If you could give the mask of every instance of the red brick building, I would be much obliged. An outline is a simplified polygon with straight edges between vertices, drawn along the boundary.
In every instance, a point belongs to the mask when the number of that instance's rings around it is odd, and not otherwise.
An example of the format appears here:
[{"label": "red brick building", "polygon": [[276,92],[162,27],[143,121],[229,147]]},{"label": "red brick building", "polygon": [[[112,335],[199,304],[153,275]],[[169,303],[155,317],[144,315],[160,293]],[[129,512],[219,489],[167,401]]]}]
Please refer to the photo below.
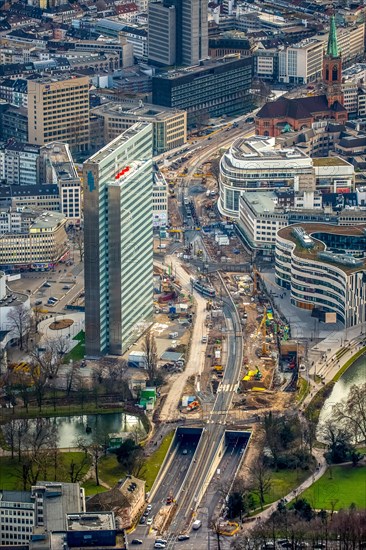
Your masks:
[{"label": "red brick building", "polygon": [[255,122],[257,135],[276,137],[282,133],[290,130],[297,131],[306,128],[310,128],[312,123],[316,121],[333,119],[339,122],[345,122],[348,118],[348,114],[343,105],[342,78],[342,61],[337,44],[335,21],[332,16],[327,49],[323,62],[323,82],[326,87],[326,93],[322,95],[291,99],[282,97],[275,101],[266,103],[257,114]]}]

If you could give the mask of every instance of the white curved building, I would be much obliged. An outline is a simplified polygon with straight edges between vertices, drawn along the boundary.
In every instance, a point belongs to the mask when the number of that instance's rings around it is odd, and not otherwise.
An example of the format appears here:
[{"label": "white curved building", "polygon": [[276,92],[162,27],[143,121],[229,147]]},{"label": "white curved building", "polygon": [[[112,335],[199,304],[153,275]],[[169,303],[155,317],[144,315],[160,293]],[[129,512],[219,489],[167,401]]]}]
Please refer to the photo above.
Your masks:
[{"label": "white curved building", "polygon": [[[347,328],[366,322],[366,226],[357,226],[343,227],[325,224],[297,224],[280,229],[277,234],[275,256],[275,274],[277,284],[291,291],[291,303],[300,308],[310,310],[317,309],[323,312],[325,320],[330,322],[341,321]],[[334,314],[329,316],[325,314]]]},{"label": "white curved building", "polygon": [[296,147],[284,149],[275,145],[275,138],[259,136],[254,136],[247,139],[240,138],[233,143],[230,148],[222,157],[220,163],[220,195],[218,203],[219,209],[222,214],[237,219],[239,215],[239,199],[241,192],[250,191],[283,189],[292,188],[300,189],[304,186],[308,187],[315,183],[312,159]]}]

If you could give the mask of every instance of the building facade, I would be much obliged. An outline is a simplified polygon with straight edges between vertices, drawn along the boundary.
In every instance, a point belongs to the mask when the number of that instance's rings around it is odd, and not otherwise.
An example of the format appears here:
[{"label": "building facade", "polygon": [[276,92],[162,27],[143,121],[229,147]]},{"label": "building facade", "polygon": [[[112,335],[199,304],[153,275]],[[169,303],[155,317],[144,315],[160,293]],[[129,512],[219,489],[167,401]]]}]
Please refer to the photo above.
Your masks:
[{"label": "building facade", "polygon": [[278,81],[291,84],[303,84],[315,81],[320,78],[322,74],[323,54],[324,45],[322,41],[311,38],[308,38],[296,44],[288,46],[278,52]]},{"label": "building facade", "polygon": [[292,304],[302,309],[318,311],[323,313],[325,322],[331,322],[340,321],[346,327],[351,327],[366,322],[366,279],[365,275],[366,261],[365,253],[366,249],[366,235],[365,226],[341,227],[324,224],[303,224],[284,228],[277,233],[275,273],[277,285],[290,290]]},{"label": "building facade", "polygon": [[10,142],[4,147],[3,151],[0,151],[0,177],[4,179],[8,185],[25,185],[25,186],[37,184],[39,172],[39,146],[27,144],[19,142]]},{"label": "building facade", "polygon": [[200,66],[183,69],[166,73],[152,78],[152,96],[154,104],[179,109],[187,110],[187,122],[189,126],[202,123],[202,119],[216,116],[225,115],[248,111],[251,105],[249,92],[252,80],[252,57],[239,58],[235,56],[200,63]]},{"label": "building facade", "polygon": [[244,192],[293,188],[297,190],[314,186],[314,173],[311,159],[298,148],[285,148],[275,147],[275,138],[264,138],[260,136],[256,136],[247,140],[241,138],[235,141],[230,148],[222,157],[220,161],[220,194],[218,204],[220,212],[226,216],[237,218],[239,214],[239,197]]},{"label": "building facade", "polygon": [[55,141],[64,141],[68,143],[72,151],[84,151],[88,149],[89,143],[89,77],[61,77],[46,77],[28,81],[28,137],[30,144],[43,145]]},{"label": "building facade", "polygon": [[152,292],[153,288],[153,269],[152,198],[152,124],[138,122],[86,161],[83,168],[85,186],[84,197],[85,271],[85,303],[86,353],[90,356],[98,356],[108,353],[119,355],[123,354],[139,336],[152,316],[153,310]]},{"label": "building facade", "polygon": [[13,267],[20,266],[26,266],[29,268],[52,268],[57,261],[68,251],[67,238],[67,234],[65,229],[66,219],[62,214],[54,212],[45,212],[40,215],[37,213],[35,218],[28,224],[29,220],[23,225],[22,216],[28,216],[26,212],[20,214],[19,227],[15,227],[15,221],[12,219],[12,230],[9,232],[5,232],[0,235],[0,265],[4,267],[9,266]]},{"label": "building facade", "polygon": [[164,66],[170,66],[176,64],[176,8],[172,5],[165,5],[161,2],[150,2],[148,6],[148,57],[149,63]]}]

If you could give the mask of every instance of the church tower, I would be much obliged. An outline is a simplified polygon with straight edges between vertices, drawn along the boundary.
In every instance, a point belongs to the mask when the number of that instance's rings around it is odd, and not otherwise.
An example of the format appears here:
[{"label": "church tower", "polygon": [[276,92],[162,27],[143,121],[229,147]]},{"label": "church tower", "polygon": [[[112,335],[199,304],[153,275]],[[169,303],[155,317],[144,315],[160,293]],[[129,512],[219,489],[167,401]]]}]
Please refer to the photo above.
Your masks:
[{"label": "church tower", "polygon": [[341,55],[338,49],[335,19],[332,15],[326,53],[323,60],[323,81],[326,86],[326,92],[329,108],[337,101],[343,105],[344,99],[342,89],[342,60]]}]

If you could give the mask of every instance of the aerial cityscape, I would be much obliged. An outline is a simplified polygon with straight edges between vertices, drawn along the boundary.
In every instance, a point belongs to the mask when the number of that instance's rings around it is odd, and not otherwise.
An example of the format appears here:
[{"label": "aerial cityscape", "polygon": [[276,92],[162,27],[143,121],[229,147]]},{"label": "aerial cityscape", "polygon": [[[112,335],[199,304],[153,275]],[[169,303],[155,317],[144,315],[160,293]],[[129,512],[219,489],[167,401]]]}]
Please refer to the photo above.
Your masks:
[{"label": "aerial cityscape", "polygon": [[366,1],[339,0],[0,0],[0,549],[9,550],[153,550],[366,550]]}]

